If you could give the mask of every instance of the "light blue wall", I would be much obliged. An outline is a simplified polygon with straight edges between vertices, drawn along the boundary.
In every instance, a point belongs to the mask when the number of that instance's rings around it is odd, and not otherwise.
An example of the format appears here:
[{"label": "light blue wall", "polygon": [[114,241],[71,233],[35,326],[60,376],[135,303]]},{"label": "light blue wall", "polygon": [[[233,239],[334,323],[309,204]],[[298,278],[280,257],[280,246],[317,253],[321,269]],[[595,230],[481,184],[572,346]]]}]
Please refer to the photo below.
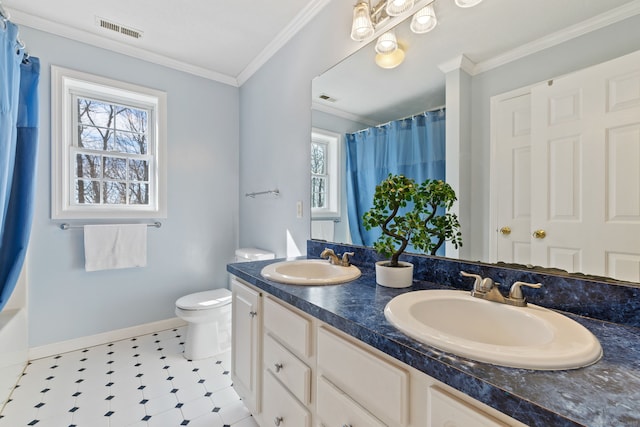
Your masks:
[{"label": "light blue wall", "polygon": [[[300,32],[241,87],[240,94],[241,113],[240,156],[241,160],[240,179],[240,228],[239,233],[241,246],[256,246],[274,251],[279,256],[295,255],[297,250],[306,254],[306,242],[310,234],[309,210],[310,192],[309,174],[311,114],[311,80],[345,57],[359,45],[349,39],[352,2],[341,0],[333,0]],[[266,196],[253,199],[242,197],[243,193],[270,189],[277,186],[282,195],[276,199]],[[303,219],[296,218],[296,201],[302,201],[304,208]],[[288,233],[292,243],[287,243]]]},{"label": "light blue wall", "polygon": [[[36,207],[29,252],[29,340],[32,347],[174,317],[174,302],[180,295],[227,285],[226,263],[231,260],[238,240],[238,195],[239,89],[29,28],[21,27],[21,36],[32,55],[40,58],[42,66],[40,86],[40,145]],[[162,220],[162,229],[148,229],[148,267],[88,273],[83,270],[83,230],[61,231],[50,218],[50,64],[100,75],[165,91],[168,95],[168,218]]]}]

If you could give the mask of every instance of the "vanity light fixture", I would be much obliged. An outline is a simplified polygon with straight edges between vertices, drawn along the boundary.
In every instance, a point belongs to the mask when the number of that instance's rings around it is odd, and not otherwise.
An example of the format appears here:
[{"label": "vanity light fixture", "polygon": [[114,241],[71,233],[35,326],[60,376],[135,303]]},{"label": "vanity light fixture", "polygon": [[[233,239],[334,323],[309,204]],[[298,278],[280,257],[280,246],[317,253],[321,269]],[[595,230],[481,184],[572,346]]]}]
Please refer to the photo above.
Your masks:
[{"label": "vanity light fixture", "polygon": [[[399,16],[411,11],[416,5],[415,0],[381,0],[375,6],[371,7],[369,0],[358,0],[353,12],[351,38],[356,41],[363,41],[374,35],[377,27],[384,23],[391,17]],[[411,29],[412,31],[419,34],[427,32],[433,29],[437,24],[437,19],[435,15],[434,4],[436,0],[429,1],[431,2],[418,1],[420,9],[412,16]],[[463,8],[467,8],[475,6],[482,2],[482,0],[454,0],[456,5]]]},{"label": "vanity light fixture", "polygon": [[[381,0],[372,8],[368,0],[358,0],[353,12],[351,38],[356,41],[364,41],[375,35],[376,31],[383,27],[390,28],[387,22],[390,18],[399,19],[399,15],[406,16],[413,13],[410,25],[411,31],[417,34],[427,33],[435,28],[438,24],[434,6],[436,0],[423,0]],[[376,53],[376,63],[383,68],[394,68],[404,60],[404,51],[399,47],[395,35],[389,31],[379,36],[375,47]],[[463,8],[468,8],[478,5],[483,0],[454,0],[456,5]]]}]

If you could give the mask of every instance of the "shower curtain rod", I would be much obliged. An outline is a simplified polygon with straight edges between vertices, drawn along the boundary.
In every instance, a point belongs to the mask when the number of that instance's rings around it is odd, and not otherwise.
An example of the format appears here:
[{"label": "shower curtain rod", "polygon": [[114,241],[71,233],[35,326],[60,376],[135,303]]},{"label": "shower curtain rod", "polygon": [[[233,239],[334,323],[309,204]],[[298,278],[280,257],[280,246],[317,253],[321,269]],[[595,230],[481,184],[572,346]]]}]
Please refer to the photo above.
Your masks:
[{"label": "shower curtain rod", "polygon": [[391,123],[391,122],[400,121],[412,118],[417,117],[426,113],[436,112],[437,111],[441,111],[445,109],[445,105],[442,105],[422,112],[413,114],[397,119],[388,121],[388,122],[381,124],[375,126],[379,127],[387,125]]},{"label": "shower curtain rod", "polygon": [[424,111],[420,113],[411,114],[411,115],[401,118],[393,120],[387,121],[389,122],[379,124],[374,126],[370,126],[351,133],[355,134],[372,128],[383,127],[390,124],[391,123],[397,121],[401,121],[407,119],[416,117],[426,113],[428,113],[445,110],[446,106],[443,105]]},{"label": "shower curtain rod", "polygon": [[[63,223],[59,225],[60,230],[79,229],[84,227],[84,225],[78,225],[80,224],[72,225],[68,223]],[[146,224],[148,228],[149,227],[161,228],[162,224],[161,222],[154,222],[152,223]],[[109,224],[97,224],[100,225],[111,225]]]}]

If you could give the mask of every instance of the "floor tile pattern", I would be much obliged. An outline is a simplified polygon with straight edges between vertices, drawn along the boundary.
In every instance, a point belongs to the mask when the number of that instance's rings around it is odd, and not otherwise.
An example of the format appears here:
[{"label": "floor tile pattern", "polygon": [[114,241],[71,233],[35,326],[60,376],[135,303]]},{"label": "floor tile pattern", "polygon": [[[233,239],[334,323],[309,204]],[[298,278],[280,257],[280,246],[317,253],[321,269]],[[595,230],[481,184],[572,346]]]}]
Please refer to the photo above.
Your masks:
[{"label": "floor tile pattern", "polygon": [[30,362],[0,414],[0,427],[36,426],[41,427],[162,427],[258,427],[231,385],[230,370],[230,351],[207,359],[196,361],[187,360],[182,356],[187,327],[180,327],[36,360]]}]

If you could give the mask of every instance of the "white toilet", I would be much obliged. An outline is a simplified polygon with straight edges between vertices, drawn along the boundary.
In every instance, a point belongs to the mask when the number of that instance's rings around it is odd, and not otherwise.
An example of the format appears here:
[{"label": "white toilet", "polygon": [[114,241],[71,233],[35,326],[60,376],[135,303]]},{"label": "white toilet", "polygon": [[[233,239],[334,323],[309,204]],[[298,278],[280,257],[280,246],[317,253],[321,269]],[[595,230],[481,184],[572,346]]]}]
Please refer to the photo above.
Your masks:
[{"label": "white toilet", "polygon": [[[197,360],[207,358],[231,349],[231,311],[232,293],[227,289],[221,288],[208,291],[194,293],[179,298],[176,302],[175,314],[181,319],[187,322],[187,334],[185,345],[184,358],[191,360]],[[236,262],[244,262],[271,259],[275,257],[274,253],[254,248],[243,248],[236,250]]]}]

